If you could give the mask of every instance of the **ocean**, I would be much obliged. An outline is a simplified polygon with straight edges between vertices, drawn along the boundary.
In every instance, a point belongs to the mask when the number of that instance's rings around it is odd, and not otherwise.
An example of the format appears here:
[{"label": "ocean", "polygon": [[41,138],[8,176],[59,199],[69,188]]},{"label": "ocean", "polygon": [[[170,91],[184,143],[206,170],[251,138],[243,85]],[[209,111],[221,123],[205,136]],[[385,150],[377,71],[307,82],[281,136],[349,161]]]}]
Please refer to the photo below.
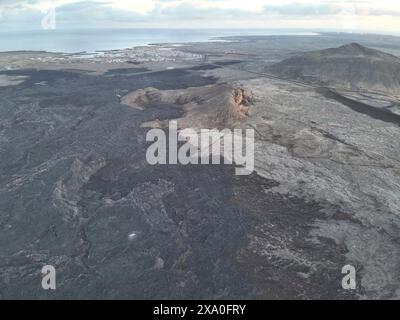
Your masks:
[{"label": "ocean", "polygon": [[253,29],[99,29],[69,30],[55,29],[57,30],[15,31],[0,31],[0,51],[40,51],[72,53],[85,52],[92,53],[97,51],[112,50],[128,48],[156,43],[180,43],[214,41],[219,41],[214,38],[229,36],[258,35],[313,35],[314,33],[306,31]]}]

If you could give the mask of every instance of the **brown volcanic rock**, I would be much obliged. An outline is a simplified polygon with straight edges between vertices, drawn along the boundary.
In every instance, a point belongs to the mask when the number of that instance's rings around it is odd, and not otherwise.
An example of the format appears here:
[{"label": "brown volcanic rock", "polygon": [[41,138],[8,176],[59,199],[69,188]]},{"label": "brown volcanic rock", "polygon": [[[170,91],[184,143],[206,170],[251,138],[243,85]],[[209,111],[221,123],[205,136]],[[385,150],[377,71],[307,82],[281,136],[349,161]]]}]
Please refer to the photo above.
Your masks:
[{"label": "brown volcanic rock", "polygon": [[[250,107],[254,102],[252,92],[240,86],[237,87],[226,84],[221,84],[209,86],[190,88],[183,90],[166,90],[164,91],[152,88],[141,89],[130,93],[121,99],[121,103],[135,108],[142,109],[153,104],[162,105],[177,105],[182,107],[184,111],[183,118],[177,119],[179,128],[224,128],[233,126],[245,118],[248,114]],[[151,121],[153,122],[144,123],[143,126],[156,127],[163,127],[168,125],[166,121]]]},{"label": "brown volcanic rock", "polygon": [[132,107],[135,108],[143,110],[144,107],[149,104],[154,103],[160,102],[162,98],[160,91],[154,88],[147,88],[145,89],[141,89],[122,97],[121,102],[121,103]]},{"label": "brown volcanic rock", "polygon": [[365,89],[375,91],[382,91],[395,94],[400,94],[400,59],[396,56],[372,49],[364,47],[356,43],[352,43],[338,48],[333,48],[305,53],[285,60],[266,68],[266,71],[287,78],[304,80],[320,84],[325,84],[342,87],[350,89]]}]

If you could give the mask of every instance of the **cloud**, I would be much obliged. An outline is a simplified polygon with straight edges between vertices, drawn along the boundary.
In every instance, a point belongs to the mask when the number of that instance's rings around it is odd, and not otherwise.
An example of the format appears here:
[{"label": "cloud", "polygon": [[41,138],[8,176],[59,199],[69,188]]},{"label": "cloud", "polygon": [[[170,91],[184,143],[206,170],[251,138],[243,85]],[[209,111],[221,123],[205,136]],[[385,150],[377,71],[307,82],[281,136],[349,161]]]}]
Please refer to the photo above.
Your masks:
[{"label": "cloud", "polygon": [[331,1],[331,4],[321,3],[310,4],[294,2],[282,5],[267,5],[263,7],[264,12],[268,14],[273,14],[285,16],[318,16],[329,15],[352,14],[356,16],[369,16],[373,17],[382,16],[387,16],[400,17],[400,8],[386,5],[384,6],[378,7],[376,3],[371,4],[369,1],[353,1],[339,2]]},{"label": "cloud", "polygon": [[198,27],[229,27],[233,25],[243,27],[272,27],[281,26],[290,21],[291,27],[296,25],[296,21],[308,21],[307,26],[314,26],[314,28],[320,28],[325,26],[323,19],[332,19],[331,24],[344,15],[348,16],[355,20],[365,18],[363,20],[389,16],[387,20],[391,26],[399,26],[400,5],[389,0],[382,0],[378,3],[367,0],[339,1],[299,0],[295,1],[261,0],[205,0],[201,1],[189,0],[129,0],[93,0],[89,1],[79,0],[22,0],[18,1],[10,0],[0,0],[0,25],[4,28],[9,25],[30,28],[40,27],[40,22],[43,15],[41,11],[50,3],[57,5],[57,24],[59,28],[111,27],[133,27],[138,26],[157,27],[161,26]]},{"label": "cloud", "polygon": [[28,4],[35,4],[40,2],[42,0],[21,0],[17,2],[18,1],[12,0],[0,0],[0,6],[4,6],[13,5],[17,4],[21,6]]},{"label": "cloud", "polygon": [[[61,5],[56,8],[57,24],[59,28],[102,27],[111,26],[121,24],[148,21],[148,17],[137,12],[118,9],[109,6],[109,3],[105,2],[101,3],[92,1],[80,1]],[[0,26],[12,25],[15,28],[22,28],[35,29],[40,27],[44,12],[38,8],[34,8],[27,6],[20,5],[18,8],[14,7],[0,15]],[[25,1],[26,4],[32,4],[32,1]]]},{"label": "cloud", "polygon": [[130,22],[147,21],[149,17],[133,11],[129,11],[111,7],[110,7],[108,2],[103,3],[82,1],[64,5],[57,8],[57,20],[61,23],[70,23],[79,22],[83,25],[98,22]]},{"label": "cloud", "polygon": [[292,3],[288,3],[290,4],[276,6],[268,5],[263,8],[265,13],[270,14],[277,14],[290,16],[297,15],[303,16],[322,15],[333,15],[341,13],[343,10],[343,6],[334,5],[328,4],[314,4]]},{"label": "cloud", "polygon": [[[179,5],[164,7],[158,6],[148,14],[156,19],[173,20],[179,19],[186,20],[210,20],[214,19],[231,20],[233,19],[238,20],[250,18],[254,18],[254,14],[255,13],[238,9],[223,9],[216,7],[198,7],[189,3],[179,4]],[[162,0],[167,1],[169,0]]]},{"label": "cloud", "polygon": [[[223,9],[216,7],[199,7],[190,3],[180,3],[170,2],[173,4],[166,6],[159,2],[155,5],[153,9],[144,14],[134,11],[135,7],[128,10],[124,10],[111,6],[112,2],[80,1],[61,5],[56,7],[57,21],[58,28],[67,27],[77,28],[80,27],[95,27],[116,26],[139,23],[144,23],[149,25],[162,22],[169,23],[187,21],[185,22],[210,20],[217,21],[251,18],[255,16],[253,13],[235,9]],[[36,8],[20,6],[17,10],[9,10],[0,20],[0,24],[10,23],[27,25],[31,22],[33,26],[38,26],[43,15],[42,11]],[[30,3],[30,1],[25,1],[25,3]]]}]

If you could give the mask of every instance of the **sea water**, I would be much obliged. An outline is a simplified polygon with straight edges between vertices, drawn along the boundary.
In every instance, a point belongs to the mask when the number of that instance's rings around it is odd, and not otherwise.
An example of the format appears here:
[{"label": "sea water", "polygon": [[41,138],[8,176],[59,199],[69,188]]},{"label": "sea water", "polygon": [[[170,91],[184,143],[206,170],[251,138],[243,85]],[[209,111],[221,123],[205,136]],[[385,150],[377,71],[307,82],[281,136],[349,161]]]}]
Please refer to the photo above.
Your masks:
[{"label": "sea water", "polygon": [[85,52],[93,53],[97,51],[114,50],[146,45],[157,43],[180,43],[214,41],[222,41],[217,37],[256,35],[314,35],[310,32],[294,30],[289,30],[241,29],[98,29],[70,30],[56,29],[54,30],[14,31],[0,30],[0,51],[37,51],[60,52],[70,53]]}]

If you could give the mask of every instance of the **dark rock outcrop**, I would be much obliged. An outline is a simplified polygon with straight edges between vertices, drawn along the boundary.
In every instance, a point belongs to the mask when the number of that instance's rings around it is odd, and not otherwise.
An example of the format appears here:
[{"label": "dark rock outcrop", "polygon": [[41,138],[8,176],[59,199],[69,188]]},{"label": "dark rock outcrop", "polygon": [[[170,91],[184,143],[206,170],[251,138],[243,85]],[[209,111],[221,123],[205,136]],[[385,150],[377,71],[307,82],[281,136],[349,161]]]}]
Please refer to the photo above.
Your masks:
[{"label": "dark rock outcrop", "polygon": [[295,56],[268,67],[267,66],[266,71],[286,78],[297,79],[314,83],[332,85],[352,89],[363,89],[375,91],[382,91],[394,94],[399,94],[400,90],[400,58],[383,52],[365,47],[356,43],[352,43],[340,47],[310,52]]}]

